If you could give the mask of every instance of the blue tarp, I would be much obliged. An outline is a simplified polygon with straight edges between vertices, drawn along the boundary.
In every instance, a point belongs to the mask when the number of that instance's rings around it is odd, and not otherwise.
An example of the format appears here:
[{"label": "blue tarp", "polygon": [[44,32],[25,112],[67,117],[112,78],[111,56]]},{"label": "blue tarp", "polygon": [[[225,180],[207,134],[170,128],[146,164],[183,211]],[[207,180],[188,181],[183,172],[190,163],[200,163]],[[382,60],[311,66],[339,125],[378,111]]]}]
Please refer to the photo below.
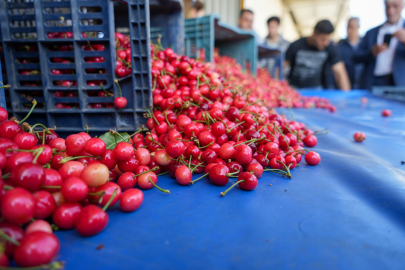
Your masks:
[{"label": "blue tarp", "polygon": [[[182,187],[169,177],[159,177],[158,185],[171,190],[171,195],[165,194],[154,189],[146,191],[144,203],[138,211],[126,214],[119,211],[119,207],[109,210],[110,221],[105,231],[94,237],[82,238],[74,231],[60,231],[56,233],[61,242],[60,259],[67,262],[66,269],[222,269],[405,269],[405,165],[401,165],[401,161],[405,161],[405,104],[374,97],[366,92],[355,91],[350,93],[329,92],[303,93],[309,95],[319,94],[327,97],[337,106],[338,111],[334,113],[316,109],[306,110],[294,110],[295,118],[313,129],[328,128],[330,134],[319,136],[317,150],[323,159],[317,167],[306,166],[304,160],[301,166],[293,170],[293,178],[289,180],[270,173],[265,173],[255,191],[247,192],[236,188],[221,199],[219,195],[225,188],[212,185],[208,180],[203,180],[192,186]],[[357,130],[366,133],[367,139],[362,143],[354,143],[352,136]],[[381,117],[382,109],[392,109],[393,115],[389,118]],[[369,99],[368,105],[363,105],[360,99],[365,96]],[[97,251],[100,244],[105,246]]]}]

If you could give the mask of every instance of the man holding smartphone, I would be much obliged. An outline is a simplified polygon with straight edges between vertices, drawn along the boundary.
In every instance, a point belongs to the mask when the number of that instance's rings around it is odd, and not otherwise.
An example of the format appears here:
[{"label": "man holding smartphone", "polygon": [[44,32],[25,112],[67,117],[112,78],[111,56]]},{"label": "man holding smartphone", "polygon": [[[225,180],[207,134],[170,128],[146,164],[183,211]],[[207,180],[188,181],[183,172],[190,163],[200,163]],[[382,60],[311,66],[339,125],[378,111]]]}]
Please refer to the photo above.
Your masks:
[{"label": "man holding smartphone", "polygon": [[361,82],[361,87],[365,89],[370,89],[374,86],[405,86],[405,20],[400,16],[405,4],[405,0],[385,0],[387,21],[382,25],[368,31],[354,57],[355,62],[365,64],[364,76]]}]

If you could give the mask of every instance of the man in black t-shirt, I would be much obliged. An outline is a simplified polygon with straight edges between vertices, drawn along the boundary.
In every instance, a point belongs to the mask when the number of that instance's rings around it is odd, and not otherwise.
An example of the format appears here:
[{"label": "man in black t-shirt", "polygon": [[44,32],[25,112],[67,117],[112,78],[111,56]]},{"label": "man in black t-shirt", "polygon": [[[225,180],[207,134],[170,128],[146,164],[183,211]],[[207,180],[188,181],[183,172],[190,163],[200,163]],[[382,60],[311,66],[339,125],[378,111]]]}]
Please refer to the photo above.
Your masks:
[{"label": "man in black t-shirt", "polygon": [[313,33],[310,37],[300,39],[291,44],[286,53],[285,64],[291,67],[289,77],[289,83],[293,86],[299,88],[322,88],[322,78],[325,67],[328,63],[331,67],[339,89],[346,91],[349,91],[351,87],[349,79],[343,62],[340,57],[336,48],[331,42],[331,35],[334,31],[334,28],[331,22],[327,20],[324,20],[317,23]]}]

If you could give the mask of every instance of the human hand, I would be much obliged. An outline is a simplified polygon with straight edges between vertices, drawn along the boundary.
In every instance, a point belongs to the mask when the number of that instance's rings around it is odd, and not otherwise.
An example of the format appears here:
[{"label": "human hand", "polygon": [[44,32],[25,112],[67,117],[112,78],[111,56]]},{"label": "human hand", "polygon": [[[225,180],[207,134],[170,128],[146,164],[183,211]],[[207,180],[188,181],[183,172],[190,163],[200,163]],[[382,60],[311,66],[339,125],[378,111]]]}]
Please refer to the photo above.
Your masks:
[{"label": "human hand", "polygon": [[400,30],[396,31],[393,35],[393,37],[396,37],[401,43],[405,44],[405,28],[401,28]]},{"label": "human hand", "polygon": [[383,44],[381,45],[375,44],[372,49],[372,53],[374,57],[378,56],[380,53],[388,49],[388,45],[387,44]]}]

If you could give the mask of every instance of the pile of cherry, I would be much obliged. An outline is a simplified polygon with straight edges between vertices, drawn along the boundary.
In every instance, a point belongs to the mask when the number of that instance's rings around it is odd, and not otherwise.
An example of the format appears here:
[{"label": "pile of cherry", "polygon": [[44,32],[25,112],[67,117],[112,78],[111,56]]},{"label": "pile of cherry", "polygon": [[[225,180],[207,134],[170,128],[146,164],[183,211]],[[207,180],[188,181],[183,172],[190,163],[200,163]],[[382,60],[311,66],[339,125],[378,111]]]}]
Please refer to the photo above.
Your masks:
[{"label": "pile of cherry", "polygon": [[[63,267],[61,262],[52,262],[59,250],[60,243],[52,232],[56,228],[66,230],[75,229],[81,236],[90,236],[100,233],[108,224],[107,209],[117,204],[125,213],[137,210],[143,202],[143,189],[155,188],[166,193],[171,192],[157,186],[158,176],[167,173],[181,185],[190,185],[205,179],[218,186],[227,186],[232,178],[238,178],[230,187],[222,192],[222,197],[232,188],[238,185],[241,190],[254,190],[265,170],[287,178],[292,178],[291,171],[301,163],[304,155],[307,165],[318,165],[321,159],[318,153],[304,149],[303,146],[313,147],[318,143],[315,134],[302,123],[288,119],[259,101],[254,91],[241,91],[212,68],[210,64],[178,56],[170,49],[163,50],[158,47],[152,47],[153,102],[155,106],[148,114],[147,127],[150,131],[144,134],[144,128],[131,135],[112,131],[94,139],[85,132],[70,135],[65,139],[59,137],[55,131],[40,124],[30,125],[25,121],[29,116],[19,122],[14,118],[8,120],[7,112],[0,108],[0,209],[1,213],[0,236],[0,266],[7,266],[12,259],[20,267],[42,267],[46,264],[54,269]],[[193,180],[193,174],[204,174],[200,177]],[[31,112],[37,103],[34,99]]]}]

